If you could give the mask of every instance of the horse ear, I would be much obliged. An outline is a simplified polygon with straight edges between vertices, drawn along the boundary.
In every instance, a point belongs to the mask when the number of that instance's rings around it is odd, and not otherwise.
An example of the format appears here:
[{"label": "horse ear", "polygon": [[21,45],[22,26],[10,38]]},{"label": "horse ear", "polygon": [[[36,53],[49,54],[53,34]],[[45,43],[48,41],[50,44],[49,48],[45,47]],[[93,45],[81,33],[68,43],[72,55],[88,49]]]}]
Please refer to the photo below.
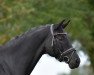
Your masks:
[{"label": "horse ear", "polygon": [[63,21],[62,26],[63,29],[69,24],[70,20],[68,20],[65,24]]},{"label": "horse ear", "polygon": [[65,23],[64,24],[65,20],[62,20],[60,23],[55,26],[55,29],[59,29],[62,30],[63,29],[69,24],[70,20]]},{"label": "horse ear", "polygon": [[63,22],[66,20],[61,21],[59,24],[56,24],[54,29],[56,30],[60,29],[60,30],[64,28],[62,28]]}]

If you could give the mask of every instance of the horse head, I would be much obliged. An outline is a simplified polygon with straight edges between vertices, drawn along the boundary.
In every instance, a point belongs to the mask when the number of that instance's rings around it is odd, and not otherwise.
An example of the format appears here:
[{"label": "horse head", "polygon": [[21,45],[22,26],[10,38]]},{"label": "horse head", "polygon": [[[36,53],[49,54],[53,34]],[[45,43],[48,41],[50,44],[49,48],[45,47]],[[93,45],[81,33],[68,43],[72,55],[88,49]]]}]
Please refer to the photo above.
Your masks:
[{"label": "horse head", "polygon": [[53,25],[51,25],[50,29],[50,33],[45,44],[45,48],[46,52],[47,53],[52,56],[54,57],[61,62],[63,61],[67,63],[71,69],[77,68],[78,67],[80,63],[80,59],[75,49],[73,48],[71,43],[68,37],[67,33],[64,32],[64,30],[70,21],[66,22],[65,21],[64,19],[61,23]]}]

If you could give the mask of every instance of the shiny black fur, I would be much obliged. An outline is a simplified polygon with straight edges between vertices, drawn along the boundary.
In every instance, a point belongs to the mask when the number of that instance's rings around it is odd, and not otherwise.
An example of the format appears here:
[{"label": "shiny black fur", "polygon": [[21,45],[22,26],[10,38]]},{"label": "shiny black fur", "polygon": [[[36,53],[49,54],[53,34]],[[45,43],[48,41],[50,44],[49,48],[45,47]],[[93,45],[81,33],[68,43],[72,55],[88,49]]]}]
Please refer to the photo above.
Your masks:
[{"label": "shiny black fur", "polygon": [[[0,47],[0,75],[30,75],[30,74],[34,68],[41,56],[46,53],[52,56],[53,56],[53,52],[51,48],[52,35],[51,34],[50,29],[50,25],[46,25],[48,26],[44,26],[32,29],[25,33],[21,35],[16,37],[8,42],[4,45]],[[72,45],[70,43],[66,36],[58,36],[58,38],[61,37],[65,38],[64,40],[61,41],[65,42],[64,45],[62,43],[62,51],[66,50],[66,49]],[[78,55],[75,52],[75,55],[73,55],[73,65],[71,61],[70,65],[71,63],[74,67],[75,68],[79,66],[75,66],[76,64],[79,65],[80,62],[75,62],[74,63],[75,59],[79,59]],[[62,30],[58,27],[59,25],[60,24],[56,24],[55,26],[54,24],[54,33],[55,31],[58,32],[62,32],[59,30]],[[58,41],[57,44],[57,45],[61,45]],[[65,39],[67,40],[65,41],[64,41]],[[65,45],[66,43],[66,47]],[[69,55],[70,57],[70,54]]]}]

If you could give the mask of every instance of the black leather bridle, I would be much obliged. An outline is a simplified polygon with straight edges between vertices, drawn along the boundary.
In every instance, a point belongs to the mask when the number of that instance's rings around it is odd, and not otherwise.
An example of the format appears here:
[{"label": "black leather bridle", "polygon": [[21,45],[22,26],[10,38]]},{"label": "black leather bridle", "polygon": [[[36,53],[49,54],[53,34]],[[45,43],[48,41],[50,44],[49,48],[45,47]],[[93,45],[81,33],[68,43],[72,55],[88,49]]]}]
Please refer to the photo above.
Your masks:
[{"label": "black leather bridle", "polygon": [[[70,61],[73,55],[76,50],[72,47],[68,49],[63,52],[61,52],[58,48],[58,50],[60,54],[59,59],[63,58],[63,60],[64,61],[67,63],[70,63]],[[53,30],[53,23],[50,28],[51,33],[52,35],[52,39],[51,46],[53,49],[53,51],[55,54],[54,49],[54,40],[55,40],[54,36],[57,35],[67,35],[67,33],[55,33],[54,35]],[[69,57],[66,55],[68,54],[71,53],[71,56]],[[67,59],[68,60],[64,60],[66,57]]]}]

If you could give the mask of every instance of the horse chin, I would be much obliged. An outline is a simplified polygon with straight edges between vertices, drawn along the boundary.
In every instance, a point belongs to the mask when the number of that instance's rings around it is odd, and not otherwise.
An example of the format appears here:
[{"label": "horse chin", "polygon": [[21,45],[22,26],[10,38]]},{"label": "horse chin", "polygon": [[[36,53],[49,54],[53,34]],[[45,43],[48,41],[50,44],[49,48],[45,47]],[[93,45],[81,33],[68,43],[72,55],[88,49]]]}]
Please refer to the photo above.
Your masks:
[{"label": "horse chin", "polygon": [[79,67],[78,66],[69,65],[70,69],[74,69]]},{"label": "horse chin", "polygon": [[71,63],[70,61],[69,66],[72,70],[73,69],[78,68],[80,64],[81,63]]}]

